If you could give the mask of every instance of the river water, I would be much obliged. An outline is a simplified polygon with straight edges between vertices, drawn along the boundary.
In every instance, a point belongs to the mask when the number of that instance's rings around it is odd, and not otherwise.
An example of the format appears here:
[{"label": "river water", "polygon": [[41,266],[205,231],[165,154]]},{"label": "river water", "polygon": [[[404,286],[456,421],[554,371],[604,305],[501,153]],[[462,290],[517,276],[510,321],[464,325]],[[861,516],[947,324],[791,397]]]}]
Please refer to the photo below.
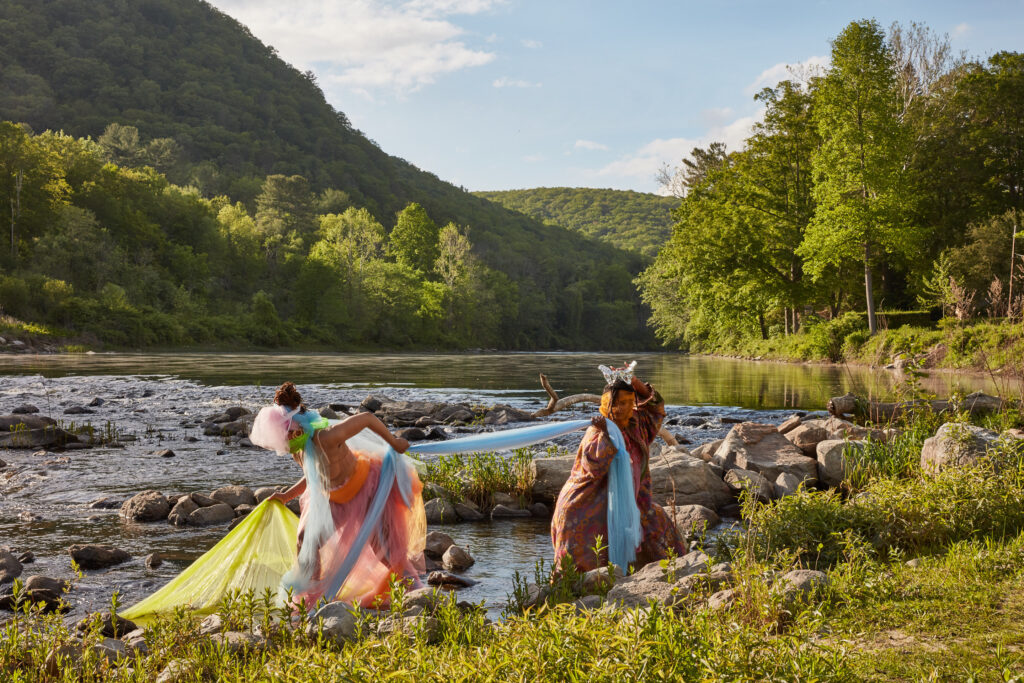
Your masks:
[{"label": "river water", "polygon": [[[254,410],[270,402],[275,387],[287,379],[298,383],[308,405],[317,407],[332,403],[358,404],[369,392],[385,398],[509,404],[533,410],[547,403],[537,373],[545,372],[560,395],[599,391],[603,381],[595,366],[621,363],[626,358],[594,353],[480,354],[172,354],[0,355],[0,415],[28,402],[61,422],[115,429],[127,437],[122,446],[42,454],[0,448],[0,459],[8,464],[0,473],[0,545],[34,553],[37,562],[25,566],[25,577],[34,574],[72,578],[67,547],[74,543],[110,543],[132,554],[131,562],[89,573],[75,582],[71,618],[105,606],[116,589],[124,605],[137,601],[174,576],[221,538],[226,528],[180,529],[165,523],[141,524],[124,522],[114,511],[88,509],[87,503],[104,496],[125,498],[147,488],[167,493],[209,492],[230,483],[256,487],[293,483],[302,473],[292,461],[219,438],[203,437],[197,423],[233,404]],[[638,373],[657,387],[667,400],[670,418],[691,418],[692,425],[669,427],[692,446],[722,437],[730,427],[722,417],[778,422],[796,410],[821,411],[829,397],[849,391],[879,398],[891,396],[897,379],[891,372],[846,367],[790,365],[662,354],[637,354]],[[465,575],[480,583],[459,593],[460,599],[484,603],[493,613],[501,609],[516,571],[532,579],[536,562],[552,558],[547,522],[541,520],[505,521],[440,526],[478,559]],[[998,391],[989,379],[938,373],[924,381],[928,390],[943,396],[953,389]],[[90,404],[95,397],[104,401],[88,415],[64,415],[66,408]],[[157,551],[167,560],[156,570],[145,569],[144,557]],[[169,447],[177,457],[162,458],[152,454]],[[589,405],[574,417],[594,414]],[[561,444],[574,449],[572,435]]]}]

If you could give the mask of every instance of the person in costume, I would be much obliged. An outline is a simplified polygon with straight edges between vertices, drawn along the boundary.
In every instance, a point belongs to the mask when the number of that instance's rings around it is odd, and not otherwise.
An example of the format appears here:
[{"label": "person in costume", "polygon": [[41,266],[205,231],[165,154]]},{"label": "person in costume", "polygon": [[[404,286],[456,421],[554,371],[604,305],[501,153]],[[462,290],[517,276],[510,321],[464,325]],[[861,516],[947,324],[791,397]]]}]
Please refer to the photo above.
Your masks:
[{"label": "person in costume", "polygon": [[[281,591],[291,593],[291,602],[312,605],[321,599],[370,606],[386,597],[391,577],[405,578],[417,587],[424,568],[423,552],[426,528],[420,481],[411,463],[402,455],[410,446],[407,440],[394,436],[376,416],[366,411],[337,422],[325,420],[316,411],[306,408],[294,383],[286,382],[275,392],[275,405],[262,409],[256,417],[250,437],[254,444],[282,453],[288,453],[303,467],[304,477],[284,492],[277,492],[271,497],[284,503],[300,495],[300,516],[298,530],[298,557],[294,566],[282,580]],[[388,446],[394,451],[382,457]]]},{"label": "person in costume", "polygon": [[[686,551],[678,531],[663,509],[653,502],[648,450],[660,430],[665,414],[664,401],[656,391],[633,375],[634,363],[624,368],[614,369],[600,366],[608,382],[602,392],[599,417],[595,418],[581,441],[571,473],[556,502],[551,529],[556,572],[568,560],[581,572],[608,565],[610,561],[625,571],[630,563],[637,567],[666,557],[671,550],[682,556]],[[615,444],[616,440],[625,448],[625,454]]]}]

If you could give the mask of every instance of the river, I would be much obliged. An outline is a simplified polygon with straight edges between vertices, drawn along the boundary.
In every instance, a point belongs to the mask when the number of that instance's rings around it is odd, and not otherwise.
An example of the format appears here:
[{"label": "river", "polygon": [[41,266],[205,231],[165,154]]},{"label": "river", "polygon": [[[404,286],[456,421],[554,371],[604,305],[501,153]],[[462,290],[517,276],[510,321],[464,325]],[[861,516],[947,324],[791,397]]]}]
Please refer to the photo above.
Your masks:
[{"label": "river", "polygon": [[[72,578],[67,547],[74,543],[110,543],[131,553],[131,562],[82,576],[72,592],[73,618],[108,605],[112,590],[119,591],[123,605],[137,601],[182,570],[223,536],[224,528],[180,529],[165,523],[141,524],[123,522],[115,511],[91,510],[85,504],[103,496],[127,497],[148,488],[167,493],[209,492],[228,483],[256,487],[293,483],[302,473],[291,461],[218,438],[203,437],[197,423],[233,404],[255,409],[271,401],[274,388],[287,379],[298,383],[307,403],[315,408],[330,403],[358,404],[369,392],[387,398],[503,403],[534,410],[547,402],[537,376],[544,371],[559,394],[599,391],[603,382],[595,366],[622,363],[624,356],[593,353],[449,354],[264,354],[178,353],[168,354],[0,355],[0,415],[28,402],[62,422],[115,428],[128,437],[123,447],[104,447],[39,455],[23,450],[0,450],[7,467],[0,470],[0,545],[34,553],[37,562],[25,566],[24,577],[34,574]],[[828,398],[848,391],[880,398],[893,396],[897,379],[892,372],[855,367],[780,364],[666,354],[637,354],[638,372],[660,390],[669,405],[669,418],[700,417],[695,425],[670,428],[693,446],[722,437],[730,427],[721,417],[777,422],[796,410],[822,410]],[[440,526],[478,559],[466,575],[480,583],[459,593],[460,599],[483,603],[493,614],[501,608],[516,570],[532,579],[536,561],[552,557],[546,521],[528,520]],[[944,396],[952,390],[997,392],[991,379],[937,372],[923,381],[928,390]],[[64,415],[66,408],[87,405],[96,397],[104,402],[87,415]],[[146,569],[143,558],[157,551],[167,560],[158,569]],[[169,447],[177,456],[165,459],[152,454]]]}]

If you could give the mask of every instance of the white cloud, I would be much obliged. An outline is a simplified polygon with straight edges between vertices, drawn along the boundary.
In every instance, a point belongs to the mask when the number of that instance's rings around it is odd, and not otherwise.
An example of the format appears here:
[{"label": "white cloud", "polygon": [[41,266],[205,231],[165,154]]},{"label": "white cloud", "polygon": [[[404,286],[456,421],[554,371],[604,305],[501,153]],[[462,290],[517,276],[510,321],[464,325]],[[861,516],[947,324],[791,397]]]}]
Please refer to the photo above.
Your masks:
[{"label": "white cloud", "polygon": [[519,88],[537,88],[542,87],[542,83],[535,83],[519,79],[512,79],[505,77],[501,77],[493,81],[492,86],[496,88],[504,88],[508,87]]},{"label": "white cloud", "polygon": [[753,115],[738,118],[723,125],[715,126],[699,137],[689,139],[684,137],[652,140],[635,151],[608,164],[595,172],[597,176],[617,176],[645,182],[653,182],[656,173],[664,165],[677,166],[683,158],[688,157],[694,147],[704,147],[713,142],[723,142],[730,151],[741,149],[746,138],[750,136],[753,125],[763,118],[764,112],[763,108]]},{"label": "white cloud", "polygon": [[972,28],[968,23],[961,23],[954,27],[952,33],[952,37],[957,38],[962,37],[970,32]]},{"label": "white cloud", "polygon": [[803,61],[793,64],[782,62],[776,64],[766,69],[750,84],[743,91],[748,95],[754,95],[765,87],[773,87],[783,80],[803,80],[820,70],[827,68],[830,62],[830,56],[813,56]]},{"label": "white cloud", "polygon": [[544,161],[547,158],[541,154],[535,154],[533,155],[527,155],[522,157],[523,161],[530,163],[536,163]]},{"label": "white cloud", "polygon": [[577,149],[604,151],[609,149],[607,145],[593,141],[580,139],[575,142],[574,147]]},{"label": "white cloud", "polygon": [[433,82],[440,75],[490,63],[495,57],[494,53],[470,44],[465,31],[449,19],[455,15],[479,14],[500,5],[503,0],[413,0],[399,4],[387,4],[364,0],[351,0],[341,3],[328,3],[321,0],[294,0],[286,4],[275,0],[211,0],[215,5],[247,26],[257,37],[276,48],[284,59],[301,69],[313,68],[323,82],[342,84],[354,90],[368,91],[377,88],[414,90]]},{"label": "white cloud", "polygon": [[525,47],[529,49],[538,49],[544,46],[541,41],[532,39],[521,39],[521,44]]}]

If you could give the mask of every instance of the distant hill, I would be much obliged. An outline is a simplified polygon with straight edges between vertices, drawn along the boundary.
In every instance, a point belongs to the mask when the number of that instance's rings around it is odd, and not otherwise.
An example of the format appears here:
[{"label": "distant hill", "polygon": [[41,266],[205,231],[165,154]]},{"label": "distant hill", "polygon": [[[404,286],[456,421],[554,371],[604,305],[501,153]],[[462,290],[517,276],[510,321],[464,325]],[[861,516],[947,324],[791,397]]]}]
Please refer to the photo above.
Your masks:
[{"label": "distant hill", "polygon": [[680,204],[677,198],[637,192],[602,189],[557,187],[502,191],[481,191],[473,194],[498,203],[507,208],[524,213],[545,223],[569,228],[588,236],[597,238],[621,248],[636,251],[652,258],[671,235],[672,211]]},{"label": "distant hill", "polygon": [[593,338],[583,330],[615,328],[615,344],[650,347],[656,343],[645,325],[646,312],[632,286],[609,289],[601,272],[637,274],[644,260],[569,230],[544,223],[471,194],[381,150],[326,101],[313,76],[290,67],[240,23],[200,0],[0,0],[0,119],[28,123],[36,133],[49,129],[96,139],[110,122],[138,128],[140,140],[172,138],[179,150],[177,162],[158,169],[174,184],[196,187],[203,197],[228,196],[255,211],[255,201],[268,174],[304,175],[313,191],[341,189],[356,207],[365,207],[390,231],[398,211],[415,201],[440,225],[450,222],[469,227],[474,252],[487,265],[504,273],[515,287],[514,332],[503,337],[512,348],[593,348],[607,343]]}]

